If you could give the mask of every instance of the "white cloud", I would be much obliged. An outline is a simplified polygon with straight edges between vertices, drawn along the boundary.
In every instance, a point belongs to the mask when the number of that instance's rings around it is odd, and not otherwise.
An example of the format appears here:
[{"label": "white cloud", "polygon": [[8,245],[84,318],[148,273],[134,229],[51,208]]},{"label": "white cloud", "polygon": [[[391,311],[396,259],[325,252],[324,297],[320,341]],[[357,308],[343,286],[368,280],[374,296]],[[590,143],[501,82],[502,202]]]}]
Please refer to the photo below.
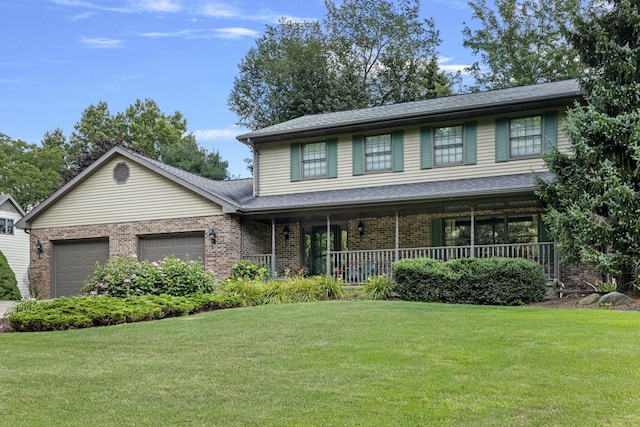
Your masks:
[{"label": "white cloud", "polygon": [[175,13],[181,11],[183,7],[180,1],[174,0],[137,0],[132,3],[133,9],[140,11],[160,12],[169,13]]},{"label": "white cloud", "polygon": [[197,30],[180,30],[182,31],[166,32],[152,32],[142,33],[138,35],[142,37],[155,38],[160,38],[183,37],[192,37]]},{"label": "white cloud", "polygon": [[257,37],[259,34],[259,32],[252,30],[244,28],[234,27],[224,28],[214,30],[217,34],[219,38],[235,39],[245,37]]},{"label": "white cloud", "polygon": [[464,72],[464,69],[472,65],[466,64],[449,64],[447,63],[455,58],[449,57],[441,57],[438,61],[438,68],[443,71],[447,72],[451,72],[455,73],[459,71],[463,74],[469,74]]},{"label": "white cloud", "polygon": [[102,38],[84,38],[80,40],[85,46],[89,48],[102,49],[108,49],[117,48],[121,47],[122,40]]},{"label": "white cloud", "polygon": [[207,17],[220,18],[234,18],[239,16],[240,14],[232,5],[216,2],[218,3],[211,3],[201,6],[199,10],[198,9],[199,14]]},{"label": "white cloud", "polygon": [[90,12],[85,12],[74,16],[70,18],[73,21],[77,21],[87,19],[91,17],[97,13],[92,11]]},{"label": "white cloud", "polygon": [[196,130],[193,133],[197,141],[211,141],[224,140],[235,139],[239,135],[247,131],[245,128],[237,126],[232,126],[222,129],[218,129]]}]

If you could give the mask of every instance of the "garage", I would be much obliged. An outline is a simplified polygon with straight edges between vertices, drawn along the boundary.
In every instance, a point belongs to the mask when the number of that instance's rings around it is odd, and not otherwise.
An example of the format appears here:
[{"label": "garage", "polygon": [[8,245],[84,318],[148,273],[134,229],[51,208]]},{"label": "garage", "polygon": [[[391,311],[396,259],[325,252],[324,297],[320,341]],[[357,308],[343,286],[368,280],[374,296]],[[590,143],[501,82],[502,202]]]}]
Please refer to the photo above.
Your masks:
[{"label": "garage", "polygon": [[204,239],[204,231],[197,233],[186,233],[138,236],[138,259],[143,260],[158,261],[166,257],[172,256],[182,259],[188,255],[191,260],[204,259],[205,254]]},{"label": "garage", "polygon": [[93,272],[97,261],[103,265],[109,258],[109,243],[107,239],[100,240],[83,240],[63,241],[53,242],[52,252],[53,256],[52,289],[53,297],[63,297],[76,295],[80,294],[85,281]]}]

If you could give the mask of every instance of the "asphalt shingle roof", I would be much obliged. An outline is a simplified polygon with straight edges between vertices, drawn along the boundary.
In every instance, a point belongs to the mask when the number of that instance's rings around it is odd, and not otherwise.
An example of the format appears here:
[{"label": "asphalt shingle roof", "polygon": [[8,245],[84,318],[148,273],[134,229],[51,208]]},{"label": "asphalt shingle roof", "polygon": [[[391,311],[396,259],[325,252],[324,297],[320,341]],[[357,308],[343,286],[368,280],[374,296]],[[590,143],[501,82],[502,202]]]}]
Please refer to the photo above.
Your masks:
[{"label": "asphalt shingle roof", "polygon": [[575,98],[581,94],[577,80],[567,80],[482,92],[464,94],[419,101],[407,102],[361,109],[304,116],[261,129],[237,136],[237,140],[244,141],[253,138],[257,138],[322,129],[338,128],[360,124],[389,122],[395,120],[415,117],[436,116],[440,114],[461,111],[469,111],[486,109],[491,107],[540,101],[549,101],[554,99]]}]

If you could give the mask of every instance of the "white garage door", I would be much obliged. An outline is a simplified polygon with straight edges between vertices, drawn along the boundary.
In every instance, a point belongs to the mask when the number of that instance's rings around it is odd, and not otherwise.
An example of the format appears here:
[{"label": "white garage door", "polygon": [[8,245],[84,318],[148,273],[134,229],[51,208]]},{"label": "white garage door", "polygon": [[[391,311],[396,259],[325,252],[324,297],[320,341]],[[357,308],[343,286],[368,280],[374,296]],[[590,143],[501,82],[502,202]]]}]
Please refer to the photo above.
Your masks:
[{"label": "white garage door", "polygon": [[89,275],[91,275],[97,262],[104,264],[109,258],[109,245],[108,240],[75,240],[71,241],[66,241],[54,242],[52,248],[53,257],[52,286],[52,297],[59,297],[76,295],[80,294],[81,289]]},{"label": "white garage door", "polygon": [[198,233],[186,233],[166,235],[143,236],[139,236],[139,260],[158,261],[166,257],[173,256],[182,259],[187,255],[192,260],[204,259],[204,232]]}]

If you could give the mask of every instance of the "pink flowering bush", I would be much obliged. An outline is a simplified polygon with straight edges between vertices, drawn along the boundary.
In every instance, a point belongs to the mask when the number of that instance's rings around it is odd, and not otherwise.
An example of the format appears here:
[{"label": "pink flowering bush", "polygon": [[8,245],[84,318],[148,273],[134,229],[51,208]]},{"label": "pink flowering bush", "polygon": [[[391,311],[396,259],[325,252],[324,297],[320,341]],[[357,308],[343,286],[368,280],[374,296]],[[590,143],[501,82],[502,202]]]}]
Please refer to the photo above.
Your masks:
[{"label": "pink flowering bush", "polygon": [[157,295],[164,294],[176,296],[184,296],[193,294],[213,292],[215,288],[215,277],[212,272],[204,270],[201,263],[187,259],[182,260],[172,257],[166,258],[159,262],[139,261],[134,257],[118,257],[108,260],[103,266],[97,263],[93,273],[84,284],[83,293],[87,295],[96,296],[128,297],[138,295]]}]

